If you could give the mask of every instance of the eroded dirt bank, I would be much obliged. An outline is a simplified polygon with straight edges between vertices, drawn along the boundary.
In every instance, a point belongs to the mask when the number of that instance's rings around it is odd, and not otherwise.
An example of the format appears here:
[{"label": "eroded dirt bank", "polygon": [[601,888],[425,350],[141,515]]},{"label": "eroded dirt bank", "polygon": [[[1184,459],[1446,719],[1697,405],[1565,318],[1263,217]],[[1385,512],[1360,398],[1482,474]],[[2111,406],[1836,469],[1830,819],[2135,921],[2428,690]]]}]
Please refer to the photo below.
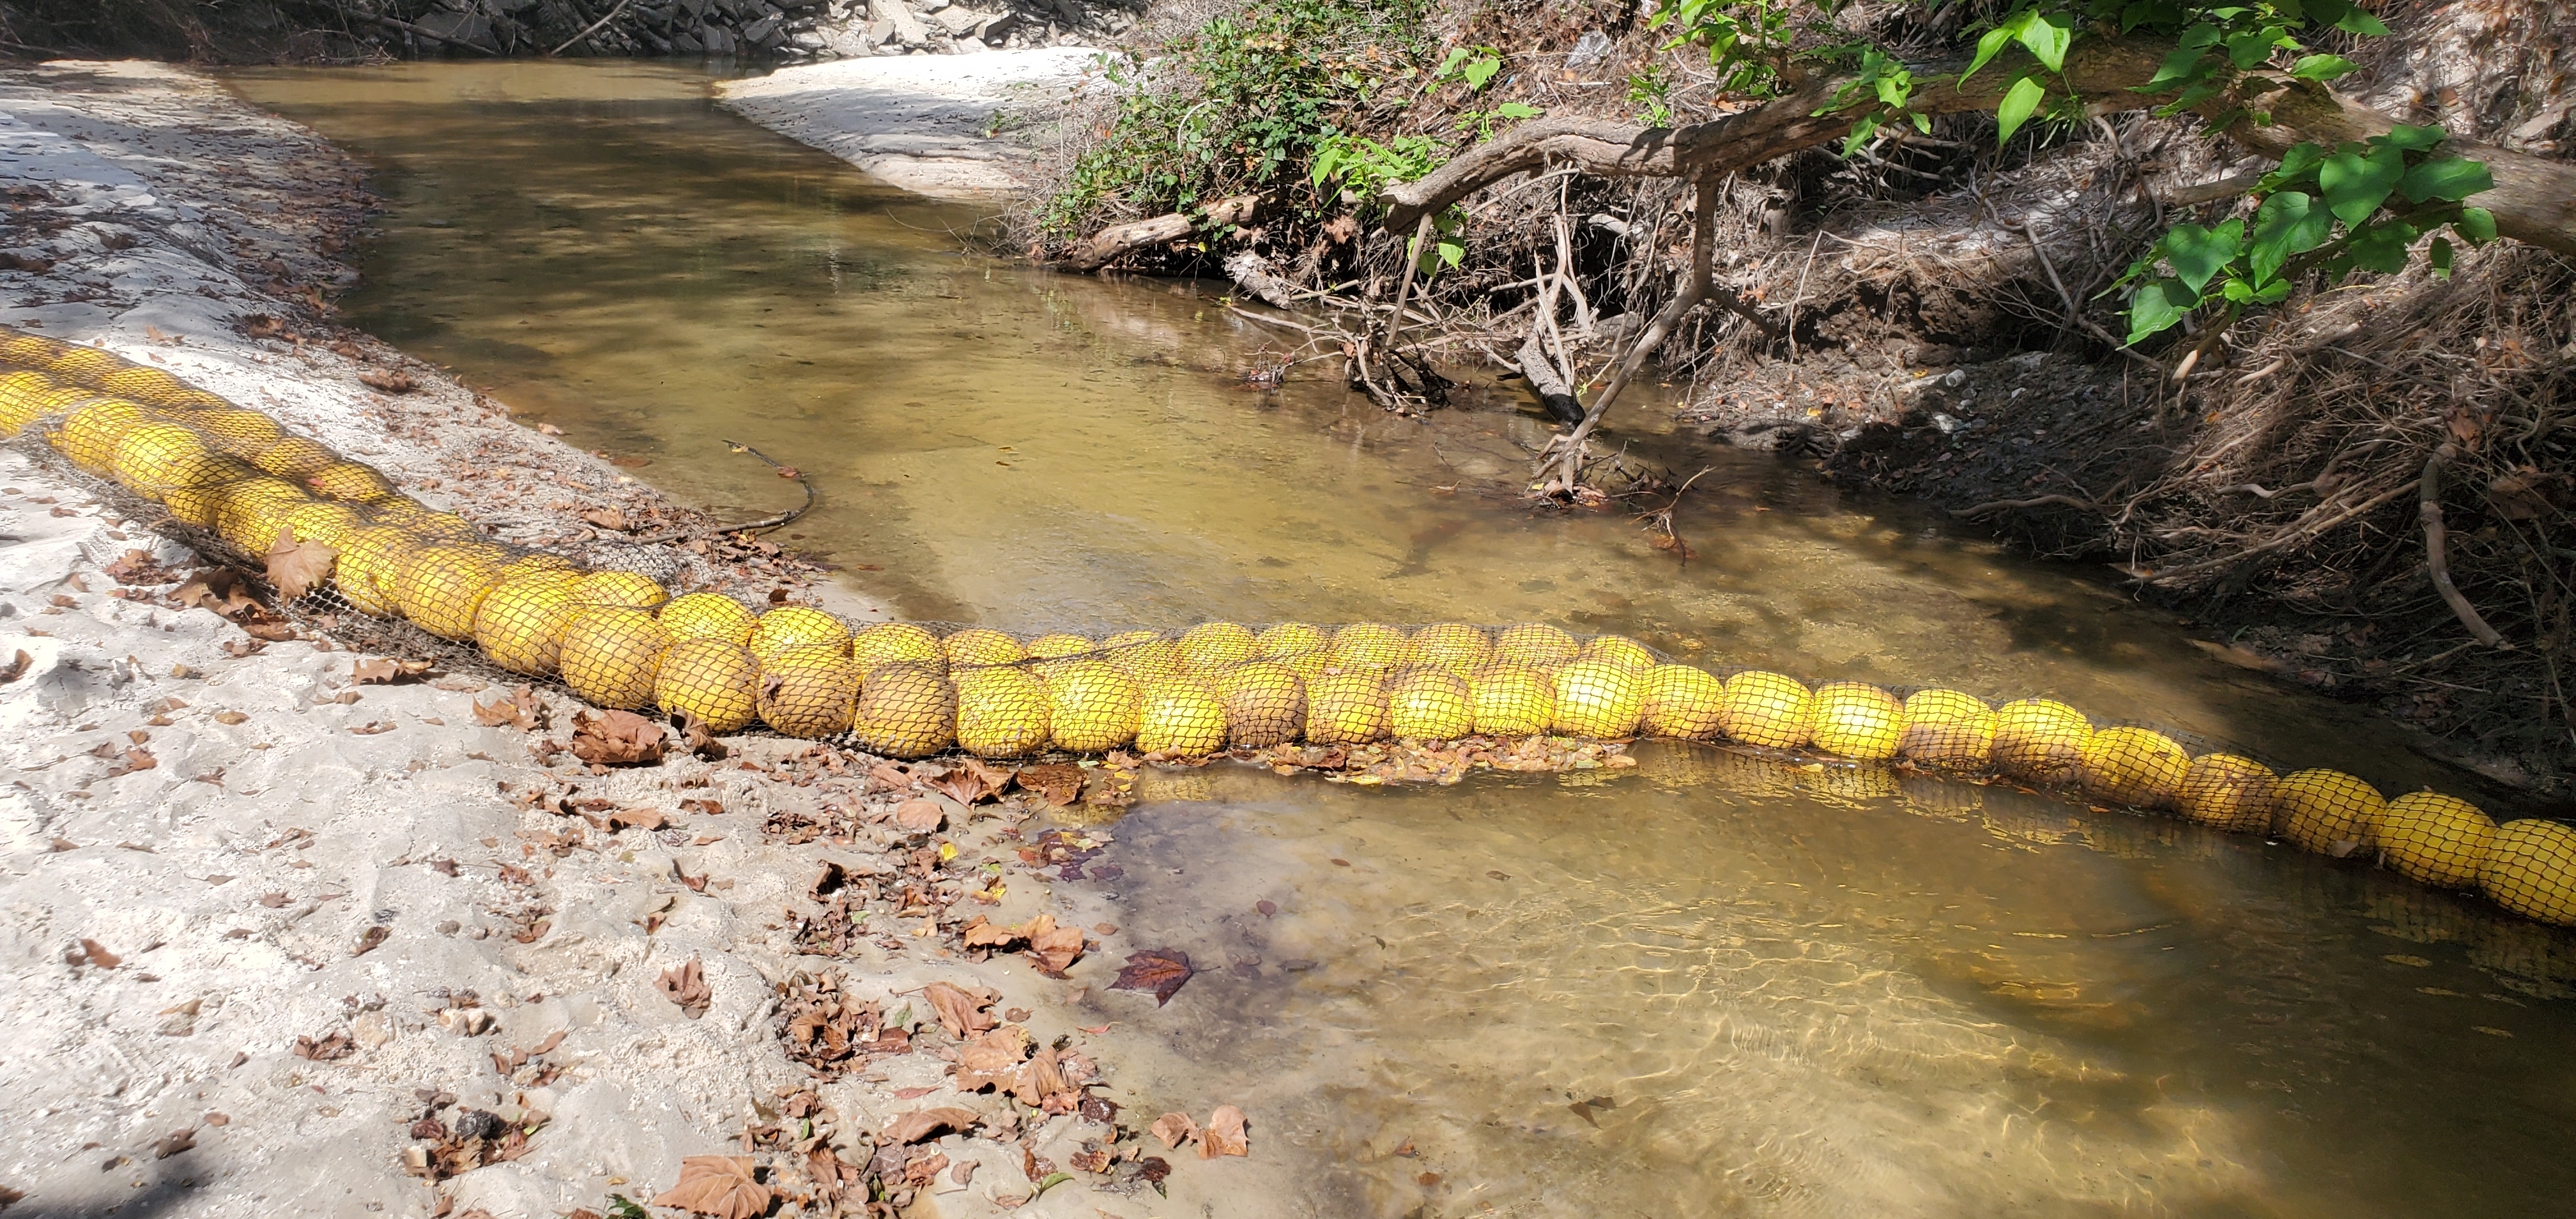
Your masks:
[{"label": "eroded dirt bank", "polygon": [[[470,672],[403,672],[234,596],[142,512],[23,448],[0,449],[0,727],[10,745],[0,797],[0,944],[10,979],[0,1003],[0,1085],[16,1103],[0,1130],[0,1203],[28,1214],[555,1216],[672,1190],[689,1155],[742,1155],[783,1213],[860,1213],[874,1198],[912,1214],[1132,1215],[1222,1193],[1230,1166],[1143,1140],[1137,1114],[1118,1119],[1110,1067],[1086,1056],[1069,1003],[1108,981],[1126,947],[1108,927],[1048,930],[1054,899],[1035,872],[1090,839],[1039,836],[1040,785],[996,796],[990,782],[767,738],[614,770],[582,761],[571,700]],[[327,303],[364,208],[363,171],[305,130],[249,109],[206,78],[155,64],[60,63],[0,72],[0,186],[9,192],[0,321],[158,364],[382,468],[431,506],[458,511],[495,536],[608,560],[674,531],[668,581],[882,617],[883,609],[765,544],[732,540],[610,463],[510,421],[506,407],[331,321]],[[978,920],[1030,932],[969,949],[960,933]],[[1104,768],[1089,790],[1123,800]]]}]

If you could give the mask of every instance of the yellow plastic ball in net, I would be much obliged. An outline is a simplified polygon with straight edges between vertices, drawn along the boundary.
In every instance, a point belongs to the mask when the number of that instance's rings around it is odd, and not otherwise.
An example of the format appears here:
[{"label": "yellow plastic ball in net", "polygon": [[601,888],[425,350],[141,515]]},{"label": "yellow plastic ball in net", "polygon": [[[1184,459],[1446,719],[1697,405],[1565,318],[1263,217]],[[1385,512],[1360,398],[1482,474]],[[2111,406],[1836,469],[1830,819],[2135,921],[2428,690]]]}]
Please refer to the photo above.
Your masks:
[{"label": "yellow plastic ball in net", "polygon": [[1631,669],[1648,670],[1660,663],[1652,652],[1636,640],[1616,635],[1605,635],[1585,643],[1578,654],[1579,659],[1608,661]]},{"label": "yellow plastic ball in net", "polygon": [[396,495],[362,505],[359,509],[373,524],[398,526],[410,529],[434,515],[426,506],[406,496]]},{"label": "yellow plastic ball in net", "polygon": [[110,474],[116,447],[126,433],[155,419],[152,412],[137,404],[114,398],[92,399],[65,417],[59,430],[49,438],[54,447],[77,466],[94,474]]},{"label": "yellow plastic ball in net", "polygon": [[[557,674],[564,635],[584,607],[573,597],[578,578],[570,572],[539,571],[501,581],[486,595],[476,614],[474,638],[487,656],[507,670],[531,676],[544,677]],[[699,712],[711,721],[716,717]]]},{"label": "yellow plastic ball in net", "polygon": [[2068,785],[2080,780],[2084,748],[2093,733],[2089,721],[2079,712],[2059,701],[2033,698],[2014,701],[1995,709],[1995,734],[1991,748],[1991,760],[2003,772],[2038,784]]},{"label": "yellow plastic ball in net", "polygon": [[[833,735],[851,729],[861,682],[858,671],[839,650],[828,645],[814,644],[785,649],[761,660],[762,673],[755,706],[762,721],[782,734],[810,739]],[[567,645],[566,668],[569,675],[571,648]]]},{"label": "yellow plastic ball in net", "polygon": [[1176,644],[1179,662],[1186,671],[1204,676],[1214,673],[1229,665],[1253,659],[1257,651],[1256,637],[1250,629],[1237,622],[1206,622],[1190,628],[1181,635]]},{"label": "yellow plastic ball in net", "polygon": [[110,464],[114,478],[127,488],[154,500],[162,499],[187,477],[203,477],[206,465],[207,446],[196,431],[178,424],[145,423],[127,431],[117,442]]},{"label": "yellow plastic ball in net", "polygon": [[1604,659],[1581,659],[1560,666],[1549,674],[1554,696],[1553,732],[1561,735],[1597,739],[1616,739],[1633,735],[1643,713],[1644,684],[1642,671],[1620,661]]},{"label": "yellow plastic ball in net", "polygon": [[659,582],[637,572],[620,570],[593,571],[581,577],[575,597],[587,605],[655,609],[669,601],[669,594]]},{"label": "yellow plastic ball in net", "polygon": [[1494,638],[1494,661],[1542,671],[1577,658],[1581,647],[1572,636],[1555,627],[1541,624],[1523,624],[1505,628]]},{"label": "yellow plastic ball in net", "polygon": [[2530,918],[2555,925],[2576,925],[2576,829],[2548,820],[2525,819],[2508,822],[2498,830],[2480,872],[2480,888],[2501,906]]},{"label": "yellow plastic ball in net", "polygon": [[2283,839],[2311,852],[2334,853],[2351,845],[2368,845],[2370,827],[2378,822],[2387,804],[2377,789],[2355,776],[2329,769],[2309,769],[2283,776],[2274,785],[2275,802],[2273,829]]},{"label": "yellow plastic ball in net", "polygon": [[1422,628],[1413,635],[1411,642],[1418,663],[1443,668],[1464,678],[1490,662],[1493,652],[1492,638],[1482,629],[1471,624],[1443,623]]},{"label": "yellow plastic ball in net", "polygon": [[740,732],[755,721],[760,669],[757,661],[745,647],[731,641],[701,637],[676,641],[663,654],[654,679],[654,703],[666,715],[685,712],[701,720],[709,733],[726,734]]},{"label": "yellow plastic ball in net", "polygon": [[165,370],[138,365],[107,373],[98,379],[98,387],[104,392],[152,405],[174,405],[193,390],[174,375]]},{"label": "yellow plastic ball in net", "polygon": [[2145,728],[2120,726],[2095,731],[2082,752],[2083,791],[2096,800],[2144,809],[2173,808],[2191,764],[2190,755],[2172,738]]},{"label": "yellow plastic ball in net", "polygon": [[1142,695],[1137,683],[1103,660],[1069,660],[1045,677],[1048,700],[1048,725],[1055,747],[1077,753],[1101,752],[1131,743],[1138,729]]},{"label": "yellow plastic ball in net", "polygon": [[28,370],[0,374],[0,436],[13,436],[50,409],[50,393],[59,388],[59,383],[42,373]]},{"label": "yellow plastic ball in net", "polygon": [[270,475],[303,483],[340,460],[339,456],[326,446],[304,437],[285,437],[261,449],[251,457],[252,463]]},{"label": "yellow plastic ball in net", "polygon": [[2272,822],[2275,804],[2273,790],[2277,777],[2270,768],[2248,757],[2214,752],[2193,760],[2176,788],[2175,807],[2186,819],[2231,833],[2267,832]]},{"label": "yellow plastic ball in net", "polygon": [[1314,625],[1300,622],[1273,624],[1256,637],[1258,659],[1282,665],[1303,678],[1310,678],[1323,672],[1329,662],[1330,640],[1326,633]]},{"label": "yellow plastic ball in net", "polygon": [[1048,691],[1036,675],[1014,666],[959,671],[955,675],[957,706],[956,736],[958,745],[971,753],[990,758],[1022,757],[1042,751],[1049,738]]},{"label": "yellow plastic ball in net", "polygon": [[1206,680],[1193,675],[1177,674],[1149,681],[1144,687],[1135,746],[1142,753],[1198,757],[1226,748],[1229,737],[1229,721],[1223,705]]},{"label": "yellow plastic ball in net", "polygon": [[1142,686],[1166,677],[1177,676],[1184,672],[1177,644],[1155,631],[1133,630],[1114,634],[1100,641],[1099,658],[1116,667]]},{"label": "yellow plastic ball in net", "polygon": [[1321,745],[1366,743],[1383,737],[1390,730],[1386,694],[1380,674],[1370,672],[1329,672],[1306,681],[1307,719],[1303,735],[1308,743]]},{"label": "yellow plastic ball in net", "polygon": [[187,485],[174,487],[163,496],[163,502],[176,520],[201,529],[214,529],[233,485],[258,477],[255,471],[234,459],[218,454],[212,455],[209,467]]},{"label": "yellow plastic ball in net", "polygon": [[1555,721],[1555,691],[1544,672],[1521,665],[1498,661],[1479,670],[1469,679],[1476,734],[1503,737],[1524,737],[1547,733]]},{"label": "yellow plastic ball in net", "polygon": [[748,647],[758,626],[758,616],[733,598],[714,592],[695,592],[676,597],[658,608],[657,617],[674,640],[713,639]]},{"label": "yellow plastic ball in net", "polygon": [[998,630],[978,627],[962,629],[949,635],[942,642],[942,650],[949,664],[958,667],[975,667],[1014,664],[1026,658],[1026,652],[1014,638]]},{"label": "yellow plastic ball in net", "polygon": [[1995,731],[1994,711],[1980,698],[1957,691],[1937,688],[1918,691],[1906,698],[1904,705],[1906,726],[1898,747],[1902,756],[1920,765],[1961,769],[1980,769],[1989,763]]},{"label": "yellow plastic ball in net", "polygon": [[53,375],[61,379],[92,385],[106,375],[128,366],[128,361],[101,348],[67,345],[53,355],[50,366]]},{"label": "yellow plastic ball in net", "polygon": [[649,611],[628,607],[582,607],[564,631],[557,664],[563,681],[575,694],[599,707],[639,711],[653,703],[660,661],[671,642]]},{"label": "yellow plastic ball in net", "polygon": [[272,549],[290,511],[311,500],[292,485],[277,479],[256,478],[228,484],[214,526],[223,538],[246,553],[262,557]]},{"label": "yellow plastic ball in net", "polygon": [[281,430],[273,420],[260,412],[236,408],[194,412],[188,416],[188,423],[206,434],[213,445],[245,459],[254,457],[283,438]]},{"label": "yellow plastic ball in net", "polygon": [[1812,744],[1824,752],[1861,761],[1888,761],[1898,756],[1906,723],[1903,702],[1879,686],[1857,682],[1831,682],[1819,686],[1813,691],[1814,724]]},{"label": "yellow plastic ball in net", "polygon": [[1293,741],[1303,732],[1306,716],[1306,699],[1303,679],[1286,665],[1270,661],[1254,661],[1231,666],[1214,677],[1213,694],[1220,706],[1229,744],[1241,748],[1264,748]]},{"label": "yellow plastic ball in net", "polygon": [[1069,633],[1049,633],[1030,640],[1026,647],[1029,657],[1038,662],[1030,666],[1042,678],[1061,668],[1067,658],[1088,658],[1096,649],[1096,645],[1087,637]]},{"label": "yellow plastic ball in net", "polygon": [[2406,794],[2389,801],[2372,829],[2372,837],[2388,866],[2419,883],[2454,888],[2476,887],[2499,829],[2478,807],[2452,796],[2426,791]]},{"label": "yellow plastic ball in net", "polygon": [[1724,698],[1724,682],[1694,666],[1667,664],[1646,671],[1640,731],[1656,736],[1689,739],[1709,739],[1721,731],[1719,712]]},{"label": "yellow plastic ball in net", "polygon": [[509,580],[536,573],[568,574],[578,579],[582,571],[567,558],[550,552],[530,551],[506,558],[495,569],[494,575],[500,580]]},{"label": "yellow plastic ball in net", "polygon": [[395,495],[394,488],[381,472],[370,466],[352,461],[341,461],[315,472],[305,480],[315,493],[326,498],[355,503],[371,503]]},{"label": "yellow plastic ball in net", "polygon": [[69,349],[69,344],[61,340],[12,329],[0,328],[0,363],[33,368],[49,368],[61,353]]},{"label": "yellow plastic ball in net", "polygon": [[1731,738],[1755,745],[1781,749],[1796,749],[1804,746],[1814,737],[1815,711],[1812,694],[1804,684],[1782,674],[1755,670],[1729,677],[1719,711],[1720,728]]},{"label": "yellow plastic ball in net", "polygon": [[955,743],[956,692],[948,680],[944,661],[883,661],[862,674],[852,727],[863,749],[893,758],[918,758],[941,752]]},{"label": "yellow plastic ball in net", "polygon": [[824,646],[843,656],[847,655],[851,637],[848,628],[834,616],[807,607],[789,606],[770,610],[760,615],[753,634],[747,645],[753,653],[764,661],[789,648],[804,646]]},{"label": "yellow plastic ball in net", "polygon": [[391,583],[395,573],[412,552],[428,544],[422,538],[396,526],[371,526],[352,533],[339,548],[332,583],[344,600],[361,613],[379,617],[391,617],[395,612]]},{"label": "yellow plastic ball in net", "polygon": [[1474,731],[1473,692],[1466,679],[1441,667],[1418,665],[1395,672],[1386,682],[1389,734],[1404,740],[1445,741],[1465,737]]},{"label": "yellow plastic ball in net", "polygon": [[[422,512],[404,523],[406,527],[425,537],[452,540],[480,540],[483,535],[482,531],[470,522],[452,512]],[[633,608],[650,608],[645,606],[633,606]]]},{"label": "yellow plastic ball in net", "polygon": [[316,543],[339,550],[349,536],[366,526],[364,521],[346,506],[329,502],[308,500],[290,506],[280,519],[299,542]]},{"label": "yellow plastic ball in net", "polygon": [[867,627],[855,633],[852,638],[851,655],[863,678],[877,666],[892,663],[929,663],[945,669],[945,653],[940,640],[934,633],[913,623],[887,622]]},{"label": "yellow plastic ball in net", "polygon": [[393,587],[395,603],[407,619],[434,635],[454,641],[473,638],[476,613],[496,582],[494,572],[509,557],[499,548],[473,542],[430,546],[414,553],[396,572]]},{"label": "yellow plastic ball in net", "polygon": [[1326,666],[1347,671],[1384,673],[1403,667],[1412,662],[1413,650],[1403,632],[1392,626],[1374,623],[1359,623],[1341,627],[1332,635]]}]

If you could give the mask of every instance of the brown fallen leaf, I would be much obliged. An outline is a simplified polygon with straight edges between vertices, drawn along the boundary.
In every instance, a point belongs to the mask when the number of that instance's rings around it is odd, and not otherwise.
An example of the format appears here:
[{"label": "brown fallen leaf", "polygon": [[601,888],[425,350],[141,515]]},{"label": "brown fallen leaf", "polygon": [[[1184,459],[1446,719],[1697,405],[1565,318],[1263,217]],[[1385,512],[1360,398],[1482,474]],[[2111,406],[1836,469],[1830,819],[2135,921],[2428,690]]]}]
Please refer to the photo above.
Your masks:
[{"label": "brown fallen leaf", "polygon": [[1080,957],[1084,948],[1084,936],[1080,929],[1054,926],[1051,915],[1042,914],[1034,917],[1026,927],[1029,950],[1039,971],[1051,977],[1062,978],[1070,964]]},{"label": "brown fallen leaf", "polygon": [[628,711],[610,710],[593,715],[585,711],[575,711],[571,751],[582,761],[596,765],[654,764],[663,758],[667,742],[663,727],[657,722]]},{"label": "brown fallen leaf", "polygon": [[156,1142],[154,1146],[154,1159],[164,1159],[194,1148],[194,1132],[191,1128],[173,1131]]},{"label": "brown fallen leaf", "polygon": [[765,1213],[773,1198],[772,1190],[756,1181],[751,1157],[713,1156],[689,1156],[682,1160],[679,1178],[674,1187],[651,1200],[653,1205],[679,1208],[718,1219],[752,1219]]},{"label": "brown fallen leaf", "polygon": [[628,518],[622,510],[614,507],[584,510],[580,515],[581,519],[599,528],[613,532],[625,532],[629,527]]},{"label": "brown fallen leaf", "polygon": [[368,368],[357,374],[360,381],[371,388],[390,394],[407,394],[418,388],[417,383],[408,375],[399,371]]},{"label": "brown fallen leaf", "polygon": [[961,766],[930,782],[929,786],[966,806],[970,806],[997,793],[997,787],[987,779],[981,767],[971,769]]},{"label": "brown fallen leaf", "polygon": [[72,963],[89,965],[97,968],[112,969],[120,965],[123,959],[93,939],[84,938],[79,941],[80,949]]},{"label": "brown fallen leaf", "polygon": [[1167,1149],[1176,1149],[1199,1138],[1198,1126],[1186,1113],[1168,1112],[1155,1121],[1150,1128],[1152,1134],[1165,1143]]},{"label": "brown fallen leaf", "polygon": [[352,956],[362,956],[382,945],[390,936],[389,928],[379,925],[368,927],[361,935],[353,951]]},{"label": "brown fallen leaf", "polygon": [[1241,1109],[1232,1105],[1222,1105],[1215,1110],[1202,1134],[1200,1150],[1201,1159],[1212,1159],[1227,1155],[1248,1157],[1247,1117]]},{"label": "brown fallen leaf", "polygon": [[1053,807],[1068,807],[1080,798],[1084,781],[1082,767],[1066,763],[1052,763],[1021,768],[1015,773],[1016,782],[1025,789],[1037,792]]},{"label": "brown fallen leaf", "polygon": [[1185,952],[1174,949],[1154,949],[1131,954],[1108,989],[1125,989],[1155,994],[1159,1006],[1164,1005],[1195,973]]},{"label": "brown fallen leaf", "polygon": [[23,649],[17,649],[15,653],[14,659],[5,665],[0,665],[0,685],[13,682],[24,676],[32,666],[33,660],[30,654]]},{"label": "brown fallen leaf", "polygon": [[657,985],[666,997],[679,1006],[692,1020],[702,1017],[712,1002],[712,990],[704,980],[702,962],[694,956],[682,965],[661,973]]},{"label": "brown fallen leaf", "polygon": [[253,621],[240,624],[240,630],[257,640],[265,642],[283,642],[297,640],[302,637],[292,624],[280,621]]},{"label": "brown fallen leaf", "polygon": [[717,761],[725,758],[729,751],[715,736],[704,719],[684,709],[671,712],[670,724],[678,735],[683,749],[702,760]]},{"label": "brown fallen leaf", "polygon": [[932,982],[923,989],[924,999],[929,1003],[944,1029],[954,1038],[963,1041],[971,1035],[995,1028],[995,1021],[989,1009],[991,1001],[983,999],[947,982]]},{"label": "brown fallen leaf", "polygon": [[908,832],[917,833],[935,832],[945,820],[944,811],[938,803],[923,798],[902,802],[895,811],[894,818],[897,825]]},{"label": "brown fallen leaf", "polygon": [[211,717],[218,723],[228,726],[235,726],[247,722],[250,717],[245,713],[233,710],[226,710],[215,714]]},{"label": "brown fallen leaf", "polygon": [[958,1050],[954,1084],[960,1092],[977,1092],[993,1086],[1009,1087],[1016,1082],[1029,1049],[1027,1034],[1018,1027],[999,1027],[969,1038]]},{"label": "brown fallen leaf", "polygon": [[273,909],[282,908],[291,900],[286,892],[272,892],[261,896],[257,901],[262,906]]},{"label": "brown fallen leaf", "polygon": [[886,1129],[881,1136],[895,1145],[910,1145],[951,1129],[963,1134],[981,1120],[972,1111],[954,1107],[938,1107],[899,1115]]},{"label": "brown fallen leaf", "polygon": [[281,528],[265,559],[266,576],[284,601],[293,602],[328,580],[333,570],[337,552],[334,548],[317,541],[297,541],[291,529]]},{"label": "brown fallen leaf", "polygon": [[298,1036],[292,1051],[296,1056],[314,1061],[331,1061],[348,1056],[354,1050],[354,1044],[346,1032],[336,1032],[318,1041],[308,1036]]}]

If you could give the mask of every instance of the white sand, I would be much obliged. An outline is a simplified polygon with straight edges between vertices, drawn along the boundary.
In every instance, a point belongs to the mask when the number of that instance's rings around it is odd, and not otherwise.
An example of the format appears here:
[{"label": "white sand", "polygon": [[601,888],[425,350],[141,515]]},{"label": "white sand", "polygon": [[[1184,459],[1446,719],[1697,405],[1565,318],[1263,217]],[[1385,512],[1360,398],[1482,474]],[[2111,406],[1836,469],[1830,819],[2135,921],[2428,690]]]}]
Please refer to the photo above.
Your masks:
[{"label": "white sand", "polygon": [[882,56],[799,66],[719,85],[721,103],[751,120],[840,157],[894,185],[933,197],[979,200],[1018,193],[1026,186],[1013,170],[1030,155],[1025,145],[984,136],[997,111],[1024,120],[1044,121],[1061,113],[1074,92],[1099,77],[1103,52],[1085,48],[1043,48],[960,55]]}]

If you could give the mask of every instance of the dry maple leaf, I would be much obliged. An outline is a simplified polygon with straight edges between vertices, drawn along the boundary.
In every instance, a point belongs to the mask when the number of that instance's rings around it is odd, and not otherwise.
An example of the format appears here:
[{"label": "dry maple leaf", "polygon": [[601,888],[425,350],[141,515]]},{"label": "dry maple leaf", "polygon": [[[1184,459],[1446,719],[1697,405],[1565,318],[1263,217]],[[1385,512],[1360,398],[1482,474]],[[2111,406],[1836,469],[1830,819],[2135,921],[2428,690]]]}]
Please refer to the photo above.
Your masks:
[{"label": "dry maple leaf", "polygon": [[402,372],[371,369],[360,371],[358,378],[363,384],[388,394],[402,394],[411,392],[418,387],[412,378]]},{"label": "dry maple leaf", "polygon": [[996,1023],[989,1009],[991,1003],[947,982],[932,982],[923,989],[923,996],[933,1009],[942,1026],[952,1037],[962,1041],[973,1034],[994,1028]]},{"label": "dry maple leaf", "polygon": [[974,921],[962,930],[962,942],[967,947],[1002,947],[1023,937],[1018,928],[989,922],[984,916],[979,915]]},{"label": "dry maple leaf", "polygon": [[614,532],[625,532],[629,526],[628,518],[622,510],[614,507],[584,510],[580,515],[583,520],[602,529]]},{"label": "dry maple leaf", "polygon": [[680,1007],[692,1019],[700,1018],[711,1004],[712,992],[703,975],[703,967],[699,958],[694,956],[685,963],[661,974],[656,984],[664,995]]},{"label": "dry maple leaf", "polygon": [[665,731],[660,724],[632,712],[611,710],[594,715],[586,712],[575,712],[571,750],[582,761],[597,765],[650,764],[660,762],[666,747]]},{"label": "dry maple leaf", "polygon": [[1164,1005],[1195,973],[1185,952],[1174,949],[1154,949],[1131,954],[1108,989],[1124,989],[1152,993],[1157,997],[1158,1007]]},{"label": "dry maple leaf", "polygon": [[333,571],[337,551],[318,541],[297,542],[291,530],[281,528],[275,542],[264,558],[267,577],[284,601],[291,602],[301,598],[328,579]]},{"label": "dry maple leaf", "polygon": [[1014,1085],[1029,1049],[1026,1031],[1014,1026],[997,1028],[977,1035],[961,1046],[958,1052],[955,1084],[960,1092],[976,1092],[988,1087]]},{"label": "dry maple leaf", "polygon": [[81,949],[73,963],[90,965],[99,968],[112,969],[121,964],[122,958],[93,939],[84,938],[79,941]]},{"label": "dry maple leaf", "polygon": [[13,660],[5,664],[0,664],[0,685],[15,681],[26,674],[32,666],[34,660],[26,650],[17,649]]},{"label": "dry maple leaf", "polygon": [[981,1120],[970,1110],[953,1107],[938,1107],[903,1114],[887,1127],[882,1136],[896,1145],[910,1145],[947,1130],[966,1132]]},{"label": "dry maple leaf", "polygon": [[928,833],[936,831],[945,820],[944,810],[934,801],[922,799],[904,801],[895,811],[894,820],[899,827],[911,833]]},{"label": "dry maple leaf", "polygon": [[682,1160],[679,1179],[673,1188],[652,1199],[652,1205],[675,1207],[721,1219],[752,1219],[765,1213],[773,1199],[772,1191],[753,1177],[753,1160],[748,1157],[716,1156],[689,1156]]},{"label": "dry maple leaf", "polygon": [[488,703],[477,700],[472,704],[476,721],[484,726],[511,727],[526,730],[534,728],[534,720],[527,707],[516,699],[503,697]]},{"label": "dry maple leaf", "polygon": [[1049,1113],[1071,1112],[1081,1100],[1064,1074],[1057,1051],[1051,1048],[1041,1050],[1019,1069],[1010,1089],[1015,1099],[1023,1104],[1042,1107]]},{"label": "dry maple leaf", "polygon": [[1150,1128],[1152,1134],[1165,1143],[1167,1149],[1175,1149],[1197,1139],[1199,1132],[1197,1125],[1186,1113],[1168,1112],[1155,1121]]},{"label": "dry maple leaf", "polygon": [[970,806],[995,793],[995,787],[978,770],[959,767],[928,783],[933,789],[954,799],[962,805]]},{"label": "dry maple leaf", "polygon": [[[1057,927],[1051,915],[1041,914],[1031,919],[1022,931],[1029,944],[1029,953],[1040,972],[1060,979],[1070,964],[1080,957],[1084,947],[1084,936],[1079,928]],[[1188,968],[1183,957],[1183,969]]]},{"label": "dry maple leaf", "polygon": [[1021,768],[1015,775],[1020,787],[1040,793],[1051,807],[1068,807],[1081,797],[1085,774],[1079,766],[1065,763],[1052,763]]},{"label": "dry maple leaf", "polygon": [[1223,1155],[1248,1156],[1247,1118],[1243,1111],[1234,1105],[1222,1105],[1215,1110],[1202,1134],[1200,1153],[1202,1159],[1213,1159]]}]

